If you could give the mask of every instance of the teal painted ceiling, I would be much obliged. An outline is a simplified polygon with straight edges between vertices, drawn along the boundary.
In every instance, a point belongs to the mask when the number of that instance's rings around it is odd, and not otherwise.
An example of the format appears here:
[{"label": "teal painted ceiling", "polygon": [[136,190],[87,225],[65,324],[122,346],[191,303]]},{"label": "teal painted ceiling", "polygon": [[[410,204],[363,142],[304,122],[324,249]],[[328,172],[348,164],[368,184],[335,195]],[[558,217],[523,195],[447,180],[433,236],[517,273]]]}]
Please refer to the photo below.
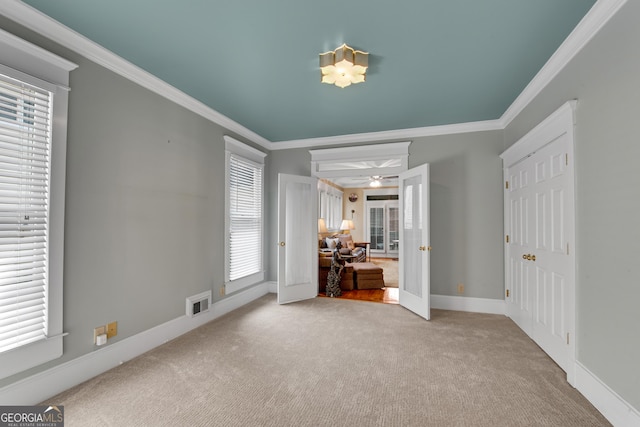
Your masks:
[{"label": "teal painted ceiling", "polygon": [[[24,2],[273,142],[499,119],[594,4],[595,0],[336,0],[25,0]],[[344,43],[370,53],[370,66],[366,82],[343,89],[320,83],[318,54],[335,48]]]}]

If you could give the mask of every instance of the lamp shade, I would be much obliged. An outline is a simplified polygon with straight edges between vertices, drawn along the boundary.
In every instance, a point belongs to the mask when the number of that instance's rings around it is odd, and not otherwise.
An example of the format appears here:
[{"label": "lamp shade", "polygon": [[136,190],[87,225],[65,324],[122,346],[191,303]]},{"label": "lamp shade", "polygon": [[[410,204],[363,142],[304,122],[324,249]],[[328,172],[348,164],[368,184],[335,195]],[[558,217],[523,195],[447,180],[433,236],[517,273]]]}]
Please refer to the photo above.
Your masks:
[{"label": "lamp shade", "polygon": [[328,231],[325,220],[324,218],[319,218],[318,221],[318,233],[327,233]]},{"label": "lamp shade", "polygon": [[344,219],[341,224],[340,229],[343,230],[351,230],[355,229],[355,227],[353,221],[351,220]]}]

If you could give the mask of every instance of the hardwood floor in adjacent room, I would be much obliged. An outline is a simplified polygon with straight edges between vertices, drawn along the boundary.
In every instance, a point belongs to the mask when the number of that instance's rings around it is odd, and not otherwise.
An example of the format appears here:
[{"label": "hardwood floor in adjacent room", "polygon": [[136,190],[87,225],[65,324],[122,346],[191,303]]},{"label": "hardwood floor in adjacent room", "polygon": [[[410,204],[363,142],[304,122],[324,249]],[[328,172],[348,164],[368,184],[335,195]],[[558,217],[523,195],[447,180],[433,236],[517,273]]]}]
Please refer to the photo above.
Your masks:
[{"label": "hardwood floor in adjacent room", "polygon": [[[384,281],[387,287],[381,289],[343,290],[341,297],[336,298],[392,304],[399,304],[398,273],[398,258],[377,258],[373,257],[369,261],[378,265],[383,268]],[[326,297],[325,293],[321,292],[318,296]]]},{"label": "hardwood floor in adjacent room", "polygon": [[[336,298],[365,301],[392,304],[398,304],[398,298],[399,288],[384,288],[382,289],[374,289],[352,290],[343,290],[341,296]],[[319,297],[326,297],[325,293],[319,293]]]}]

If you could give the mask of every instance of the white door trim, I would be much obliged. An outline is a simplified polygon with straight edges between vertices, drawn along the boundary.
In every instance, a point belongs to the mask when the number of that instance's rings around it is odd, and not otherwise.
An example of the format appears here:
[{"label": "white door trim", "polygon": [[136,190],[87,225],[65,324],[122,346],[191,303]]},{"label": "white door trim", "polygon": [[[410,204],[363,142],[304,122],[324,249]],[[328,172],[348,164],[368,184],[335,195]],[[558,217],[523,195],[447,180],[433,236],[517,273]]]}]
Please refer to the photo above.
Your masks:
[{"label": "white door trim", "polygon": [[[569,261],[571,265],[569,279],[571,283],[566,310],[566,329],[568,333],[568,359],[567,380],[570,384],[575,385],[576,367],[576,312],[575,308],[576,298],[576,254],[575,231],[575,164],[574,160],[575,128],[575,111],[578,102],[574,100],[567,102],[499,156],[503,159],[503,173],[505,184],[508,180],[508,169],[564,135],[569,139],[567,160],[570,185],[567,189],[569,203],[566,207],[567,213],[572,220],[568,222],[567,237]],[[505,291],[512,289],[509,280],[510,274],[509,251],[510,247],[506,237],[511,235],[510,224],[510,208],[508,198],[504,197],[504,230],[505,236],[504,245]],[[505,296],[505,300],[508,304],[510,297]]]}]

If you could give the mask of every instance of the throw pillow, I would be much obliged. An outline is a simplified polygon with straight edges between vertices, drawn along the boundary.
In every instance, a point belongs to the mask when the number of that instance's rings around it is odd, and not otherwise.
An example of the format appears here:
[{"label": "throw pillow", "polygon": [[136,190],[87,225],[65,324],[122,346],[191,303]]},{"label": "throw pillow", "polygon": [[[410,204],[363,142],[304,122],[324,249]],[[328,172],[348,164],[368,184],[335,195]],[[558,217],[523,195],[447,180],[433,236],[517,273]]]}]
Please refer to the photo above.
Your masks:
[{"label": "throw pillow", "polygon": [[339,239],[337,238],[330,238],[328,237],[324,240],[326,240],[327,246],[330,249],[336,249],[337,244],[339,241]]}]

